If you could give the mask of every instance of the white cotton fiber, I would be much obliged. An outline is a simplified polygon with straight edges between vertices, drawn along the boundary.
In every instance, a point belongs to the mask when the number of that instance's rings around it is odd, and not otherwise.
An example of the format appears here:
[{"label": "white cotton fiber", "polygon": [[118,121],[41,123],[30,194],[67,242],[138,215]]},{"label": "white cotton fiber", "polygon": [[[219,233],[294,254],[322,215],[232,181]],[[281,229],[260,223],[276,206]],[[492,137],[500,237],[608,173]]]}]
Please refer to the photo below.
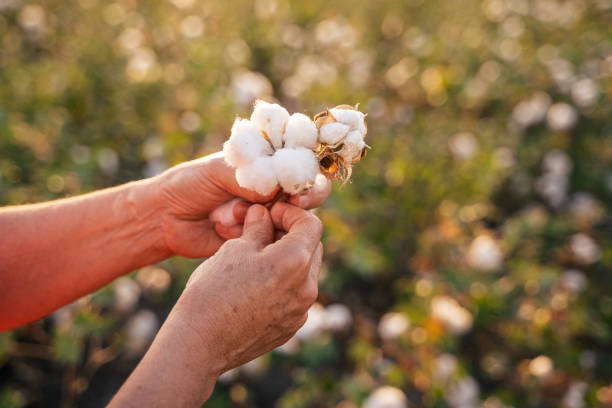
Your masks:
[{"label": "white cotton fiber", "polygon": [[253,112],[250,119],[259,129],[265,132],[276,149],[282,148],[282,138],[285,125],[290,116],[287,110],[283,107],[277,104],[273,104],[260,100],[258,100],[255,105]]},{"label": "white cotton fiber", "polygon": [[349,109],[345,109],[333,108],[328,110],[337,121],[346,125],[350,127],[351,130],[355,130],[359,128],[360,123],[363,121],[364,115],[362,112],[355,110]]},{"label": "white cotton fiber", "polygon": [[305,147],[311,149],[315,149],[317,146],[317,140],[318,132],[315,123],[307,116],[301,113],[294,113],[287,121],[283,138],[284,148]]},{"label": "white cotton fiber", "polygon": [[230,139],[224,143],[223,150],[226,161],[231,165],[235,167],[240,167],[252,163],[258,157],[265,155],[271,155],[273,150],[269,143],[265,139],[257,127],[249,120],[237,118],[232,126]]},{"label": "white cotton fiber", "polygon": [[360,120],[357,129],[362,136],[364,138],[367,132],[367,127],[365,121],[365,115],[363,115]]},{"label": "white cotton fiber", "polygon": [[278,184],[274,166],[274,161],[273,156],[265,156],[257,158],[252,164],[246,166],[240,167],[236,170],[236,179],[239,185],[244,188],[255,191],[262,195],[268,195],[274,191]]},{"label": "white cotton fiber", "polygon": [[296,194],[313,184],[319,169],[318,162],[313,151],[306,148],[298,147],[300,148],[286,148],[277,150],[273,157],[274,159],[274,169],[279,183],[285,192],[292,194]]},{"label": "white cotton fiber", "polygon": [[319,136],[319,140],[320,142],[331,146],[336,144],[346,136],[350,128],[346,125],[338,122],[333,122],[321,126]]},{"label": "white cotton fiber", "polygon": [[342,149],[339,151],[339,155],[346,161],[351,162],[358,157],[365,146],[365,141],[364,143],[363,136],[359,130],[354,130],[349,132],[344,140]]}]

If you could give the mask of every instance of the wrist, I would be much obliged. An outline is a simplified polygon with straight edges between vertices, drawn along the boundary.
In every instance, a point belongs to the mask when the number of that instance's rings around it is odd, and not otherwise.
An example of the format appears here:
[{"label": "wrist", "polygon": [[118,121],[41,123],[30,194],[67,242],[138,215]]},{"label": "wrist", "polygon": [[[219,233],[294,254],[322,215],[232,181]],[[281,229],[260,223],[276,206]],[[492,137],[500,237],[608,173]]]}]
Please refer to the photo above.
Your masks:
[{"label": "wrist", "polygon": [[163,225],[164,209],[163,201],[161,200],[159,190],[159,181],[155,178],[151,178],[138,181],[127,184],[127,190],[124,196],[123,204],[132,221],[136,222],[140,230],[147,234],[147,239],[150,243],[150,249],[153,259],[151,263],[157,262],[173,255],[166,242]]},{"label": "wrist", "polygon": [[[203,301],[210,296],[202,293],[192,293],[187,287],[176,303],[167,320],[168,327],[172,328],[173,333],[185,342],[193,362],[201,366],[201,370],[206,372],[208,376],[216,378],[229,368],[226,352],[219,340],[223,338],[218,329],[228,322],[218,321],[219,310],[214,306]],[[195,302],[189,299],[190,295],[196,295]]]},{"label": "wrist", "polygon": [[154,339],[153,343],[135,370],[114,398],[110,406],[200,406],[210,397],[219,373],[211,368],[207,363],[213,353],[202,347],[200,342],[181,321],[176,319],[174,309]]}]

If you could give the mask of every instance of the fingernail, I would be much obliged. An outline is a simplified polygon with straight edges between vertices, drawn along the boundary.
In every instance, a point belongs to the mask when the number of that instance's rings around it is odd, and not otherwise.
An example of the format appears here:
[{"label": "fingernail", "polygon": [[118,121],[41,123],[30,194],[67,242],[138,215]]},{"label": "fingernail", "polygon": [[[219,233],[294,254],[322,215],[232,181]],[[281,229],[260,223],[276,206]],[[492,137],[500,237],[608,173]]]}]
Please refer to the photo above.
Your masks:
[{"label": "fingernail", "polygon": [[233,213],[234,217],[237,222],[243,222],[249,209],[250,205],[248,202],[244,201],[240,201],[235,205],[233,209]]},{"label": "fingernail", "polygon": [[253,205],[249,207],[246,217],[245,222],[246,223],[251,222],[258,221],[264,218],[266,210],[262,205]]}]

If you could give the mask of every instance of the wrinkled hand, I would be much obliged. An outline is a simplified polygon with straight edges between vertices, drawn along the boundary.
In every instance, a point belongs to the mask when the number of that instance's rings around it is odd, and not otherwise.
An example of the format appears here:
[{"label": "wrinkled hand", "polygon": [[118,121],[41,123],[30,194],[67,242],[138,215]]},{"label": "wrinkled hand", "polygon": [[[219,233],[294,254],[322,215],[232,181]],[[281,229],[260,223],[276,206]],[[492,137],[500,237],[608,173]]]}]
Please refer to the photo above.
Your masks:
[{"label": "wrinkled hand", "polygon": [[[240,236],[242,232],[242,222],[250,203],[267,203],[274,197],[276,191],[267,196],[263,196],[252,191],[241,188],[237,183],[235,177],[235,170],[225,162],[221,152],[198,159],[183,163],[168,170],[155,178],[155,184],[158,189],[161,212],[160,217],[166,244],[169,251],[175,254],[190,257],[210,257],[226,240]],[[317,207],[325,201],[331,190],[331,183],[323,178],[311,190],[290,198],[290,203],[306,209]],[[218,207],[237,197],[244,199],[239,205],[232,206],[232,212],[238,225],[226,227],[221,223],[209,219],[210,214]]]},{"label": "wrinkled hand", "polygon": [[[318,296],[317,283],[322,257],[322,246],[320,242],[322,226],[318,218],[307,211],[286,203],[276,203],[270,212],[262,205],[253,205],[248,209],[242,237],[227,241],[216,254],[198,267],[193,274],[169,318],[185,328],[188,333],[204,340],[203,349],[210,351],[220,361],[206,363],[218,368],[219,373],[244,363],[286,342],[306,321],[308,309]],[[274,242],[275,230],[287,232],[278,241]]]}]

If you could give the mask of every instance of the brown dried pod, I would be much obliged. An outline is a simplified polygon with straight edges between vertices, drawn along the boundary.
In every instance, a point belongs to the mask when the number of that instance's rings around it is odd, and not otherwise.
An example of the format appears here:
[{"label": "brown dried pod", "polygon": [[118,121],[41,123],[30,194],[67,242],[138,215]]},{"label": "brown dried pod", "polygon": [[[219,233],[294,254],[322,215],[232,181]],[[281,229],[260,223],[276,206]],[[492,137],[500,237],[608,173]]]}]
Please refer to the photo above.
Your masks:
[{"label": "brown dried pod", "polygon": [[358,104],[354,106],[343,104],[321,112],[314,116],[314,120],[315,124],[320,131],[324,125],[338,122],[346,125],[349,130],[342,138],[332,145],[324,142],[319,138],[320,144],[315,152],[318,158],[321,172],[330,179],[335,180],[349,181],[352,173],[352,164],[362,159],[366,154],[366,150],[371,148],[364,141],[367,131],[367,125],[365,121],[367,114],[357,115],[352,115],[351,119],[359,118],[358,125],[352,122],[347,124],[347,117],[334,117],[333,110],[338,116],[342,116],[341,111],[358,111]]}]

